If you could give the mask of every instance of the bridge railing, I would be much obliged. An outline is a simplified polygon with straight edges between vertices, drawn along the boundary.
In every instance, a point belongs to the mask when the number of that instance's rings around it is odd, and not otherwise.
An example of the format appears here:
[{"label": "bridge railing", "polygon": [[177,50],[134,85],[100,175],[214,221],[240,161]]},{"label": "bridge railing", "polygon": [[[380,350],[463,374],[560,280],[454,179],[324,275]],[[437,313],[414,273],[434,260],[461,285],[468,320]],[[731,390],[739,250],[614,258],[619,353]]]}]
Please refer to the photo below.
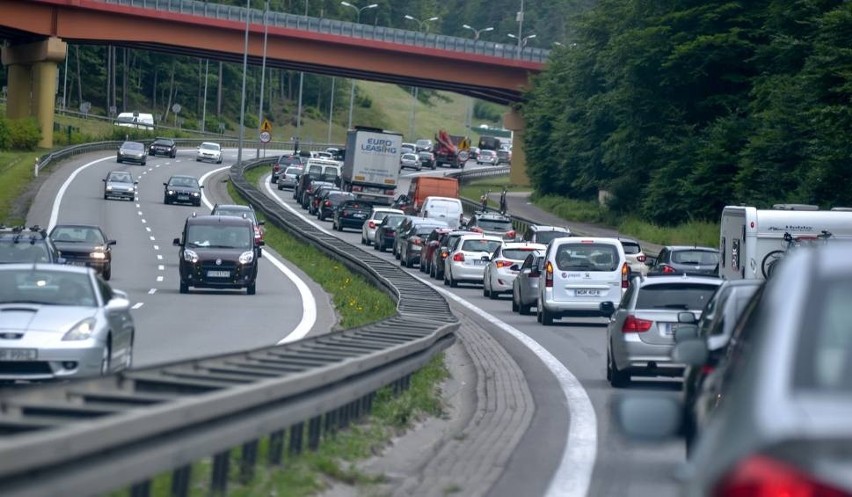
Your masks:
[{"label": "bridge railing", "polygon": [[[517,44],[505,44],[459,37],[435,34],[328,19],[277,12],[270,12],[267,16],[267,24],[271,26],[300,30],[421,47],[543,63],[547,60],[550,50],[532,47],[519,48]],[[217,18],[226,20],[246,22],[246,8],[194,0],[100,0],[104,3],[129,6]],[[263,10],[251,9],[249,21],[253,24],[263,24]]]}]

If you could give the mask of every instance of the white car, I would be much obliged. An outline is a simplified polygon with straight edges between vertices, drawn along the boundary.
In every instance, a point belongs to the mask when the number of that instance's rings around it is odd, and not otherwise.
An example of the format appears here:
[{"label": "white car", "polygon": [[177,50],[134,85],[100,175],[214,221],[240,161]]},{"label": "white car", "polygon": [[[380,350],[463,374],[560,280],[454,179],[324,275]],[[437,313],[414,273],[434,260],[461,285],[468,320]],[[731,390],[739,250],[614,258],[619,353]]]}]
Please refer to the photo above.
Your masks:
[{"label": "white car", "polygon": [[374,242],[376,230],[386,216],[390,214],[395,214],[404,215],[403,210],[387,207],[374,207],[368,218],[365,221],[362,226],[361,244],[369,246]]},{"label": "white car", "polygon": [[422,170],[422,164],[419,159],[418,156],[413,153],[405,153],[401,156],[400,163],[400,171],[404,168],[414,169],[418,171]]},{"label": "white car", "polygon": [[485,268],[483,286],[483,295],[491,299],[497,299],[502,293],[512,293],[513,283],[520,270],[520,266],[529,253],[546,250],[546,245],[526,242],[507,242],[500,246],[493,254],[489,263]]},{"label": "white car", "polygon": [[459,237],[449,251],[447,258],[445,259],[444,284],[455,288],[459,282],[475,283],[479,284],[483,283],[485,267],[490,262],[491,256],[504,242],[500,237],[472,233],[472,234]]},{"label": "white car", "polygon": [[212,162],[219,164],[223,162],[222,156],[221,147],[218,143],[208,142],[204,142],[197,148],[196,161],[201,162],[201,161]]}]

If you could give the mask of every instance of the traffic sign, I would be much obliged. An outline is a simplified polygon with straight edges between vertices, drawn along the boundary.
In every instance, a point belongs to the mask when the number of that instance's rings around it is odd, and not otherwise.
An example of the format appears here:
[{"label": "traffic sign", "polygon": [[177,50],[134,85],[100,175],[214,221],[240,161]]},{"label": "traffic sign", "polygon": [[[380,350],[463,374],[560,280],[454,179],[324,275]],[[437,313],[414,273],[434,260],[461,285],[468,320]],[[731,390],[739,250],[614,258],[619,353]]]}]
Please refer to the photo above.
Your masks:
[{"label": "traffic sign", "polygon": [[262,143],[268,143],[271,139],[271,134],[267,131],[261,131],[259,136]]},{"label": "traffic sign", "polygon": [[269,133],[271,133],[272,129],[271,123],[266,119],[264,119],[264,120],[261,127],[261,131]]}]

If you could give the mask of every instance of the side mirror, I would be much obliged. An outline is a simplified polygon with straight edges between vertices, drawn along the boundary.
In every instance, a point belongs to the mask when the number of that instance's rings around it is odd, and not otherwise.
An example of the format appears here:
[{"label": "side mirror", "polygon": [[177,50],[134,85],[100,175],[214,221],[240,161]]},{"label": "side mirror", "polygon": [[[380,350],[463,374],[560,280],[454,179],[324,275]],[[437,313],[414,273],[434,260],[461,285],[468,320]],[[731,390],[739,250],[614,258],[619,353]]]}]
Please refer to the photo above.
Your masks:
[{"label": "side mirror", "polygon": [[698,326],[695,324],[680,324],[675,331],[674,337],[676,342],[680,343],[685,341],[698,339]]},{"label": "side mirror", "polygon": [[664,442],[677,437],[681,431],[683,420],[683,408],[678,398],[643,391],[642,395],[630,394],[619,396],[613,404],[614,416],[617,426],[624,435],[630,439],[645,442]]},{"label": "side mirror", "polygon": [[134,181],[133,183],[134,185],[138,185],[138,181]]},{"label": "side mirror", "polygon": [[693,324],[697,322],[695,315],[691,312],[688,311],[678,312],[678,323]]},{"label": "side mirror", "polygon": [[265,225],[265,221],[261,220],[260,220],[256,223],[259,225]]},{"label": "side mirror", "polygon": [[125,299],[129,299],[128,294],[125,292],[121,290],[115,289],[113,289],[113,294],[118,297],[121,298]]},{"label": "side mirror", "polygon": [[702,366],[706,363],[709,357],[709,352],[705,341],[700,339],[694,339],[690,340],[685,340],[676,344],[672,352],[671,356],[675,361],[686,365],[695,367]]},{"label": "side mirror", "polygon": [[265,241],[261,241],[263,240],[259,241],[256,244],[258,247],[263,246],[265,245]]},{"label": "side mirror", "polygon": [[115,240],[108,240],[106,244],[108,246],[112,246],[117,244],[117,241]]},{"label": "side mirror", "polygon": [[181,238],[174,238],[173,241],[173,245],[176,246],[181,246],[180,239]]},{"label": "side mirror", "polygon": [[67,259],[61,256],[58,256],[57,259],[57,263],[60,264],[67,264]]},{"label": "side mirror", "polygon": [[199,185],[199,188],[202,189],[204,188],[204,185]]},{"label": "side mirror", "polygon": [[615,307],[613,302],[609,301],[604,301],[599,304],[599,309],[602,315],[606,317],[611,317],[615,312]]},{"label": "side mirror", "polygon": [[116,310],[123,310],[129,308],[130,304],[129,299],[118,296],[116,296],[109,300],[106,305],[106,309],[115,311]]},{"label": "side mirror", "polygon": [[163,182],[164,187],[165,186],[168,186],[168,183],[167,182]]},{"label": "side mirror", "polygon": [[102,180],[105,184],[107,181],[106,179],[102,179]]}]

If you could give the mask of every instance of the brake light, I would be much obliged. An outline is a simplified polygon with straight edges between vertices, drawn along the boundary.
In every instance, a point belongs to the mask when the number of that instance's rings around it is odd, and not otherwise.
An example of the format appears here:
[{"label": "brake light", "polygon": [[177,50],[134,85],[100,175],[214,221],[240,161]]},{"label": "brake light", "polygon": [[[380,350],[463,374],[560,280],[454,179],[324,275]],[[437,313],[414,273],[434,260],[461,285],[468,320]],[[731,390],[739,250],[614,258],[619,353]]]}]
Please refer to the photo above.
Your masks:
[{"label": "brake light", "polygon": [[371,220],[371,221],[368,222],[368,225],[369,229],[375,229],[376,227],[376,226],[375,222]]},{"label": "brake light", "polygon": [[512,263],[511,261],[503,260],[498,260],[494,262],[497,268],[511,267]]},{"label": "brake light", "polygon": [[545,267],[545,288],[553,288],[553,266],[552,262],[548,261]]},{"label": "brake light", "polygon": [[646,256],[644,255],[640,255],[636,257],[637,261],[644,263],[646,260]]},{"label": "brake light", "polygon": [[653,323],[653,321],[636,318],[636,317],[632,315],[628,315],[626,318],[622,328],[623,333],[639,332],[643,332],[648,331]]},{"label": "brake light", "polygon": [[422,240],[418,237],[413,237],[412,239],[412,243],[415,245],[422,245]]},{"label": "brake light", "polygon": [[672,266],[666,265],[662,265],[661,272],[664,273],[675,273],[676,271]]},{"label": "brake light", "polygon": [[448,257],[448,253],[444,251],[442,251],[440,256],[441,256],[442,259],[446,259]]},{"label": "brake light", "polygon": [[462,262],[465,260],[464,255],[464,254],[459,252],[459,253],[454,254],[453,259],[453,261],[458,262]]},{"label": "brake light", "polygon": [[850,497],[850,493],[827,485],[814,479],[800,470],[786,463],[777,461],[765,456],[758,455],[750,457],[736,466],[732,471],[727,474],[715,488],[713,495],[717,497],[811,497],[815,496],[826,497]]},{"label": "brake light", "polygon": [[622,266],[622,288],[624,289],[628,288],[629,284],[629,280],[630,268],[628,264],[626,263],[625,262]]},{"label": "brake light", "polygon": [[280,166],[277,164],[273,166],[273,171],[276,172],[280,171]]},{"label": "brake light", "polygon": [[514,239],[516,236],[516,232],[515,230],[511,230],[506,233],[506,238]]},{"label": "brake light", "polygon": [[474,227],[469,230],[476,233],[483,233],[483,229],[479,227]]},{"label": "brake light", "polygon": [[331,207],[332,204],[331,203],[329,200],[327,200],[324,202],[324,206],[329,207]]},{"label": "brake light", "polygon": [[715,367],[711,365],[706,365],[706,364],[701,367],[701,373],[705,375],[708,375],[712,373],[715,369]]}]

